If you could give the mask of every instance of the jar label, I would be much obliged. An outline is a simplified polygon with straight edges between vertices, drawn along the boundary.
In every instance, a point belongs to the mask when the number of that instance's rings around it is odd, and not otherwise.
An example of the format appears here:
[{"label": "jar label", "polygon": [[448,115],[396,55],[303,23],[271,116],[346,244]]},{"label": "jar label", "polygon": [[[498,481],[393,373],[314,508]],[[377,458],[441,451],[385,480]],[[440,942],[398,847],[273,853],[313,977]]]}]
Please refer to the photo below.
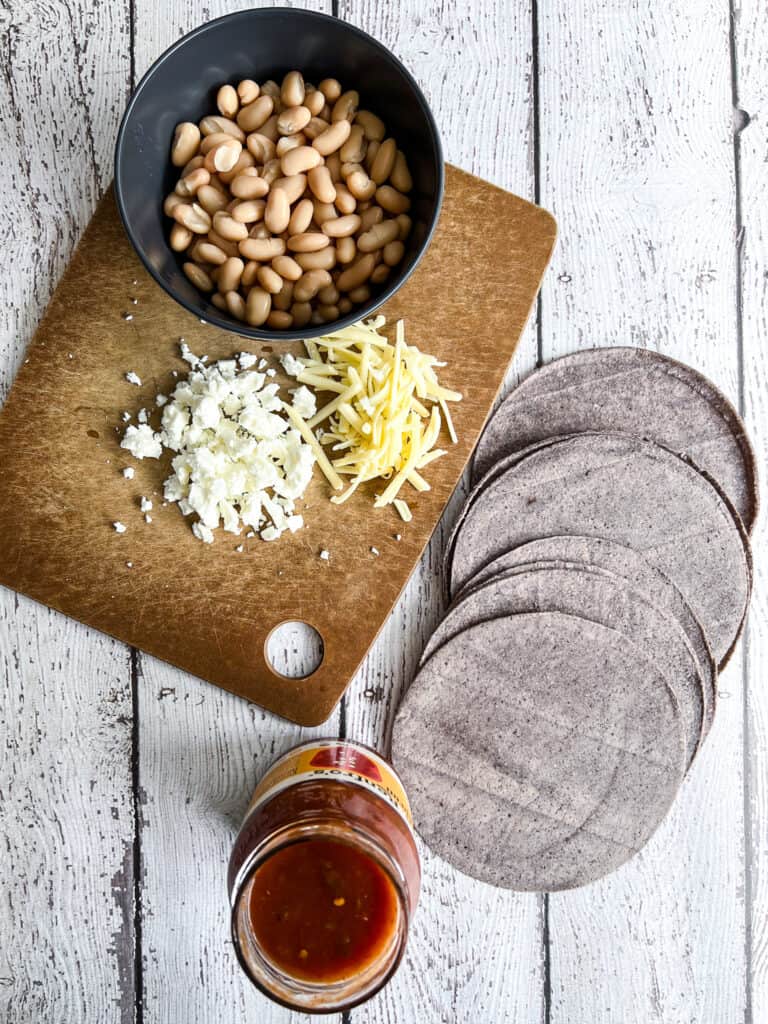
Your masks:
[{"label": "jar label", "polygon": [[313,779],[335,779],[361,786],[383,798],[403,817],[412,829],[413,821],[407,796],[400,780],[390,765],[373,750],[360,744],[344,740],[311,741],[288,752],[276,761],[257,785],[247,813],[290,786]]}]

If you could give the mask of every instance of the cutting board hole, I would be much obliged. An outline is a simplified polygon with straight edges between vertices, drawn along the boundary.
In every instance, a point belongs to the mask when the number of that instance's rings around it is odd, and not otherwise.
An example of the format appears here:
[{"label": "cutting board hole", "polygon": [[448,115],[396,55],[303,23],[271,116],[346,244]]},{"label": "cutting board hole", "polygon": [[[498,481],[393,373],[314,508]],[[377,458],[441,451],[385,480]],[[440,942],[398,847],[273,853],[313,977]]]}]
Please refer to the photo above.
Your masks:
[{"label": "cutting board hole", "polygon": [[281,623],[272,630],[266,642],[266,658],[269,665],[277,674],[289,679],[304,679],[312,675],[321,665],[324,655],[324,644],[320,633],[309,624],[298,620],[289,620]]}]

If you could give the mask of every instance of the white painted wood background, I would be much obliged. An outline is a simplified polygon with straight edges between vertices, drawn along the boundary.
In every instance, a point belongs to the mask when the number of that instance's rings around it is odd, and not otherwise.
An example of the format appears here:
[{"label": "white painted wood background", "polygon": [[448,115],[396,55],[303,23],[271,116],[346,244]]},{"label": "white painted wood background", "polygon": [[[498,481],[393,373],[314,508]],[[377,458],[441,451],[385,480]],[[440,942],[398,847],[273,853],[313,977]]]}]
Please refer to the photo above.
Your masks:
[{"label": "white painted wood background", "polygon": [[[311,6],[358,24],[392,47],[422,82],[441,127],[448,159],[553,210],[561,236],[537,309],[514,362],[510,383],[542,361],[582,346],[630,343],[658,348],[705,371],[731,396],[745,415],[764,465],[768,445],[768,208],[768,10],[761,0],[674,0],[656,4],[585,0],[338,0],[316,0]],[[281,1024],[303,1020],[258,996],[241,977],[227,938],[226,859],[254,781],[272,758],[308,733],[7,591],[0,591],[0,1019],[9,1024]],[[756,536],[756,588],[746,637],[720,683],[721,702],[714,730],[667,822],[642,854],[611,878],[575,893],[546,897],[505,893],[470,881],[426,853],[424,890],[406,963],[387,990],[343,1019],[370,1024],[533,1024],[730,1024],[768,1021],[768,583],[765,513]],[[0,4],[0,252],[0,399],[6,395],[27,343],[99,196],[109,182],[115,130],[133,84],[165,46],[199,23],[247,4],[208,0],[4,0]],[[318,733],[345,733],[378,746],[385,742],[394,707],[439,612],[439,555],[457,502],[338,712]]]}]

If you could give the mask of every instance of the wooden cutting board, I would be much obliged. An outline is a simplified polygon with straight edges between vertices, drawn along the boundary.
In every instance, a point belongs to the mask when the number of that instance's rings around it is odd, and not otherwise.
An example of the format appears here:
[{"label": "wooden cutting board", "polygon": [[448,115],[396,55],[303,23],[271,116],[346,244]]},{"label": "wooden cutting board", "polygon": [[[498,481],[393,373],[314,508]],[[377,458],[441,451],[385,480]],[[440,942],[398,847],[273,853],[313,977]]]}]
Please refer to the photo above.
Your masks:
[{"label": "wooden cutting board", "polygon": [[[407,340],[447,362],[440,381],[463,392],[463,402],[452,407],[459,443],[441,442],[450,452],[424,472],[433,489],[418,495],[405,485],[414,520],[405,525],[393,509],[373,509],[371,485],[340,507],[329,503],[329,489],[318,470],[306,496],[305,529],[271,543],[219,533],[213,546],[198,542],[176,506],[161,507],[167,460],[135,462],[120,446],[122,412],[152,407],[155,394],[174,390],[173,369],[182,375],[190,368],[179,357],[178,340],[182,335],[195,353],[223,359],[245,349],[272,359],[285,350],[303,352],[301,344],[261,346],[199,322],[163,293],[145,272],[123,232],[111,191],[102,199],[40,324],[0,417],[0,582],[298,723],[312,726],[328,718],[398,598],[465,467],[519,341],[553,248],[557,228],[549,212],[450,166],[441,220],[430,249],[411,279],[383,309],[389,322],[405,317]],[[321,666],[306,679],[288,679],[272,670],[266,659],[266,639],[280,622],[299,619],[317,628],[324,642]],[[138,506],[141,494],[153,499],[152,524],[147,526]],[[128,370],[141,376],[140,389],[125,381]],[[135,479],[125,480],[120,470],[135,464]],[[121,536],[111,526],[117,519],[128,527]],[[331,553],[327,563],[318,557],[322,548]]]}]

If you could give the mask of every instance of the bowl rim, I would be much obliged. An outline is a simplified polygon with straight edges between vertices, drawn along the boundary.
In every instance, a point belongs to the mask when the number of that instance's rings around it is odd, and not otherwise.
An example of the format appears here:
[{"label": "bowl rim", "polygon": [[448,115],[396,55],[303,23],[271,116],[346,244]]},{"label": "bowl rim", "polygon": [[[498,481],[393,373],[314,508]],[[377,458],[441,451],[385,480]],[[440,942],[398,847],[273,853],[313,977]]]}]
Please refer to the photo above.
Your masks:
[{"label": "bowl rim", "polygon": [[[354,25],[335,16],[301,8],[271,6],[236,11],[203,23],[174,42],[153,61],[134,89],[121,119],[114,150],[114,192],[121,221],[132,246],[145,268],[166,294],[198,319],[239,336],[261,341],[289,343],[297,340],[310,339],[336,332],[372,315],[406,283],[423,258],[430,245],[439,220],[444,197],[445,167],[440,133],[433,114],[421,88],[409,70],[391,50],[373,36]],[[226,21],[266,16],[279,15],[285,17],[297,17],[308,21],[333,22],[377,48],[384,57],[393,63],[410,87],[429,125],[436,162],[436,201],[426,234],[409,268],[367,303],[331,323],[306,326],[293,332],[256,328],[222,315],[208,303],[215,312],[210,313],[194,305],[171,289],[146,257],[129,221],[124,200],[124,186],[120,169],[123,145],[133,111],[142,93],[159,67],[192,39],[207,32],[214,26]]]}]

